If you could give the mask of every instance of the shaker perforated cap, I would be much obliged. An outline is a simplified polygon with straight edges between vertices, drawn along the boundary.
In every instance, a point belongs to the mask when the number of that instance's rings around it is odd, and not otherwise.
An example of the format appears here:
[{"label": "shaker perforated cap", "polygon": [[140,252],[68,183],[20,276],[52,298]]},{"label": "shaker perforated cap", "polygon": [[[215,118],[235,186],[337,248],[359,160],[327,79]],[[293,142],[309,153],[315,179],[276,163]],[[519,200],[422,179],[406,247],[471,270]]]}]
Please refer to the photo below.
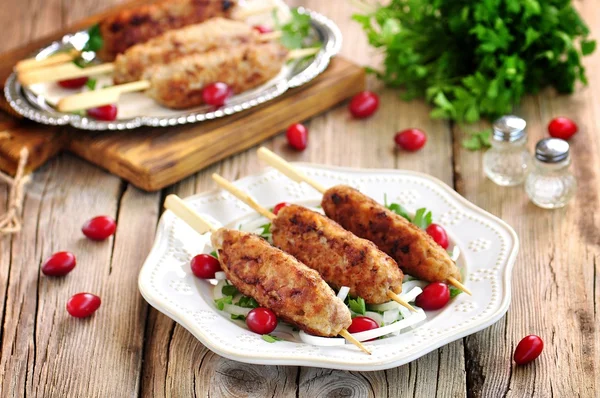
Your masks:
[{"label": "shaker perforated cap", "polygon": [[535,155],[536,159],[542,162],[547,163],[556,163],[560,162],[564,160],[569,156],[570,148],[568,143],[564,140],[556,138],[546,138],[541,140],[536,144]]},{"label": "shaker perforated cap", "polygon": [[518,116],[510,115],[506,115],[496,120],[493,124],[493,138],[498,141],[511,142],[518,140],[526,136],[526,121]]}]

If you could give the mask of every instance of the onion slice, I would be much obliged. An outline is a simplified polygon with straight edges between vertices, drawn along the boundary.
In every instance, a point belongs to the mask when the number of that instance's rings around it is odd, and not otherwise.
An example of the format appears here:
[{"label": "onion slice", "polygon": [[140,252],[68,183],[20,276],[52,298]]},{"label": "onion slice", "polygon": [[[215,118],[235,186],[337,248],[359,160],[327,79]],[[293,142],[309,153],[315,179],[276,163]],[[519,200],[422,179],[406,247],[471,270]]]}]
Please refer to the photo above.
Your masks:
[{"label": "onion slice", "polygon": [[337,296],[340,300],[344,301],[346,298],[350,290],[350,288],[346,286],[342,286],[337,294]]},{"label": "onion slice", "polygon": [[303,331],[300,331],[299,334],[300,339],[305,343],[317,346],[324,346],[322,347],[331,346],[341,346],[345,344],[345,340],[342,338],[335,338],[323,337],[311,335]]},{"label": "onion slice", "polygon": [[219,272],[215,272],[215,279],[219,280],[224,280],[226,279],[226,275],[225,272],[221,271],[217,271]]},{"label": "onion slice", "polygon": [[[410,284],[412,288],[409,292],[400,295],[400,298],[407,302],[413,302],[417,296],[422,293],[422,289],[418,286],[416,286],[416,283],[422,283],[421,281],[415,282],[411,281],[403,284],[403,291],[405,288],[405,286]],[[379,304],[373,304],[368,306],[371,310],[383,312],[395,309],[399,309],[400,305],[394,301],[390,301],[385,303]]]},{"label": "onion slice", "polygon": [[217,300],[223,298],[224,296],[222,292],[222,288],[227,284],[227,282],[224,278],[223,280],[219,280],[219,281],[215,286],[213,292],[213,296],[215,300]]},{"label": "onion slice", "polygon": [[228,313],[234,315],[238,315],[247,316],[248,314],[252,309],[253,308],[245,308],[237,305],[229,304],[224,304],[224,306],[223,310]]},{"label": "onion slice", "polygon": [[358,315],[360,316],[367,317],[373,320],[380,326],[381,326],[384,324],[384,320],[382,315],[376,312],[368,311],[366,311],[364,315]]},{"label": "onion slice", "polygon": [[458,246],[454,246],[453,251],[452,249],[451,260],[454,262],[456,262],[460,256],[461,252],[459,247]]},{"label": "onion slice", "polygon": [[414,325],[426,319],[425,312],[421,309],[417,309],[417,312],[402,320],[389,325],[374,329],[356,333],[353,333],[352,336],[361,342],[377,338],[392,333],[397,332],[401,330]]}]

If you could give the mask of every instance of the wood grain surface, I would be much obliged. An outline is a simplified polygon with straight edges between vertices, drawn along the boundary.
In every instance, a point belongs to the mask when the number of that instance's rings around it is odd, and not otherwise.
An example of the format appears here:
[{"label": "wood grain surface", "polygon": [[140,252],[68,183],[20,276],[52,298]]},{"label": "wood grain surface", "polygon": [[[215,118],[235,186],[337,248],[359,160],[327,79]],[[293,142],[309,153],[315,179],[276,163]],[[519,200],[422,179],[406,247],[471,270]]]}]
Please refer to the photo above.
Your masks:
[{"label": "wood grain surface", "polygon": [[[300,154],[289,150],[282,135],[266,141],[266,145],[291,160],[347,166],[412,169],[428,173],[453,186],[464,197],[510,223],[521,237],[521,247],[514,271],[512,306],[505,317],[487,329],[443,347],[407,365],[380,372],[347,372],[315,368],[249,365],[227,360],[209,351],[180,326],[148,306],[137,291],[137,274],[151,245],[163,198],[168,192],[184,196],[215,188],[209,176],[214,171],[232,180],[261,170],[254,148],[224,160],[158,193],[144,193],[98,168],[67,154],[61,155],[34,173],[24,207],[25,229],[17,236],[0,238],[0,396],[79,397],[429,397],[596,397],[600,392],[600,334],[598,330],[600,298],[600,164],[600,52],[586,60],[591,84],[572,96],[558,96],[550,91],[528,99],[515,112],[528,120],[531,147],[544,133],[549,118],[564,114],[578,121],[581,131],[572,141],[573,169],[579,184],[576,198],[564,209],[547,211],[536,208],[528,200],[522,188],[500,188],[483,177],[480,152],[466,152],[459,144],[465,132],[450,123],[428,119],[429,108],[420,101],[400,102],[395,91],[386,89],[373,79],[368,86],[381,95],[381,108],[374,117],[359,122],[350,118],[344,104],[306,123],[311,132],[308,149]],[[0,20],[9,38],[0,42],[0,51],[36,39],[112,4],[90,0],[66,1],[5,0]],[[352,10],[349,1],[292,1],[320,11],[337,21],[344,35],[343,55],[360,64],[378,65],[379,57],[368,45],[358,26],[349,20]],[[102,213],[117,217],[119,225],[115,238],[95,244],[84,239],[79,229],[86,218]],[[100,294],[104,304],[90,320],[75,320],[66,314],[65,303],[70,294],[84,290]],[[79,266],[65,279],[51,279],[40,274],[39,266],[50,253],[67,249],[76,253]],[[519,368],[510,360],[514,348],[522,336],[533,333],[545,339],[545,350],[535,363]],[[393,133],[408,126],[426,129],[430,140],[422,151],[411,154],[394,150]],[[600,15],[593,0],[576,2],[594,32],[600,32]],[[6,207],[7,188],[0,185],[0,212]]]}]

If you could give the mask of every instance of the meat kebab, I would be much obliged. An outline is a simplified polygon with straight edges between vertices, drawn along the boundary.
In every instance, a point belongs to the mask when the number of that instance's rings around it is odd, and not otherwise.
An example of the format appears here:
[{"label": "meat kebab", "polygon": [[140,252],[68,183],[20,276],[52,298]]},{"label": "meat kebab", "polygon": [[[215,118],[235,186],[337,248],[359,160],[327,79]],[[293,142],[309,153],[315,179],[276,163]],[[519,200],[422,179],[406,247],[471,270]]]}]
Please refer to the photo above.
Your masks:
[{"label": "meat kebab", "polygon": [[331,337],[340,335],[359,347],[363,351],[370,353],[364,346],[350,335],[346,329],[352,323],[350,311],[316,272],[300,262],[290,255],[276,248],[257,235],[251,233],[222,228],[216,229],[206,222],[176,195],[169,195],[165,201],[165,207],[172,211],[200,233],[212,231],[211,241],[218,254],[218,259],[227,278],[240,292],[255,299],[260,305],[270,309],[279,317],[308,333],[324,337]]},{"label": "meat kebab", "polygon": [[414,311],[413,307],[399,298],[398,294],[402,291],[403,273],[392,258],[378,249],[372,242],[359,238],[330,219],[303,206],[291,205],[281,208],[276,215],[259,205],[246,194],[218,175],[213,174],[213,179],[221,186],[271,220],[271,231],[274,245],[290,254],[319,273],[323,279],[336,289],[346,286],[350,289],[350,296],[361,297],[369,304],[380,304],[393,300]]},{"label": "meat kebab", "polygon": [[426,233],[399,215],[391,211],[371,198],[348,186],[340,185],[327,189],[295,169],[284,160],[264,147],[259,149],[259,157],[289,177],[298,182],[305,181],[323,194],[321,205],[326,215],[354,234],[375,243],[379,249],[388,254],[395,260],[405,273],[429,282],[447,282],[471,295],[471,293],[461,282],[460,271],[444,249],[440,246]]}]

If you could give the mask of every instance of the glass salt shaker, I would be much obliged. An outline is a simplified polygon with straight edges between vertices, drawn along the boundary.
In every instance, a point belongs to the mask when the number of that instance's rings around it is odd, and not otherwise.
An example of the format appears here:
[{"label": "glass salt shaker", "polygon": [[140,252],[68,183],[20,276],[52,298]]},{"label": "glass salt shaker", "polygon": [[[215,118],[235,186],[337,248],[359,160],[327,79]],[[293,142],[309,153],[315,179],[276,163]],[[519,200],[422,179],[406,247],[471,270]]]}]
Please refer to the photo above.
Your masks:
[{"label": "glass salt shaker", "polygon": [[548,209],[564,207],[573,196],[576,190],[576,180],[569,170],[570,160],[570,150],[569,145],[566,141],[556,138],[546,138],[539,141],[536,146],[535,153],[535,158],[533,169],[527,177],[525,187],[527,194],[534,204],[540,207]]},{"label": "glass salt shaker", "polygon": [[525,146],[527,141],[526,125],[526,121],[519,117],[511,115],[506,115],[496,120],[493,124],[493,132],[491,140],[491,148],[483,155],[483,166],[485,174],[495,183],[502,186],[511,186],[518,185],[524,182],[530,163],[530,155]]}]

